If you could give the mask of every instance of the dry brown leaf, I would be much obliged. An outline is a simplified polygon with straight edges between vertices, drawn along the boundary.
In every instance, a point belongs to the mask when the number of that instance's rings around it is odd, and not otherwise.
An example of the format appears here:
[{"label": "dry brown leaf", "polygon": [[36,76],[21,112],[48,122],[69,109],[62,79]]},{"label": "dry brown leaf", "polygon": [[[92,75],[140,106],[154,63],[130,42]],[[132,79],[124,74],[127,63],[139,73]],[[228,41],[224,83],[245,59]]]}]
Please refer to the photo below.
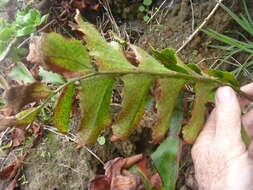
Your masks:
[{"label": "dry brown leaf", "polygon": [[129,62],[135,66],[138,67],[140,63],[137,59],[135,53],[134,54],[133,50],[127,50],[129,51],[125,51],[124,53]]},{"label": "dry brown leaf", "polygon": [[162,181],[159,174],[157,173],[152,176],[150,176],[148,168],[148,161],[147,157],[143,156],[142,160],[136,164],[136,168],[151,185],[154,189],[158,188],[162,186]]},{"label": "dry brown leaf", "polygon": [[140,177],[124,168],[128,168],[132,166],[137,162],[142,159],[143,155],[139,154],[128,158],[125,158],[119,157],[107,162],[104,167],[105,171],[105,175],[99,176],[98,176],[90,182],[90,186],[89,190],[140,190],[144,190],[144,186],[142,182]]},{"label": "dry brown leaf", "polygon": [[126,160],[124,158],[120,157],[116,158],[107,162],[104,167],[105,171],[105,175],[110,179],[112,179],[113,176],[116,176],[121,174],[121,169],[122,171],[124,164],[125,166]]},{"label": "dry brown leaf", "polygon": [[18,171],[15,177],[7,187],[5,190],[13,190],[17,187],[19,186],[18,183],[18,182],[20,171]]},{"label": "dry brown leaf", "polygon": [[4,116],[0,114],[0,132],[6,129],[7,128],[12,126],[15,125],[18,120],[17,119],[15,116],[11,116],[7,117],[9,116]]},{"label": "dry brown leaf", "polygon": [[110,179],[104,175],[98,175],[100,176],[96,176],[95,179],[92,180],[89,185],[89,190],[110,190]]},{"label": "dry brown leaf", "polygon": [[15,147],[19,146],[22,142],[23,141],[25,140],[25,131],[23,129],[15,128],[13,132],[11,137],[12,141],[12,147]]},{"label": "dry brown leaf", "polygon": [[142,173],[142,174],[148,181],[149,177],[148,164],[148,160],[146,156],[143,156],[141,160],[142,161],[139,161],[136,165],[137,170],[141,173]]},{"label": "dry brown leaf", "polygon": [[30,143],[29,147],[31,148],[38,144],[39,141],[41,136],[41,126],[39,126],[34,124],[32,127],[33,132],[34,136],[34,138],[33,142]]},{"label": "dry brown leaf", "polygon": [[15,177],[18,172],[20,168],[23,164],[25,159],[25,156],[21,156],[23,157],[18,157],[18,159],[17,160],[13,162],[2,170],[1,172],[0,170],[0,180],[9,180]]},{"label": "dry brown leaf", "polygon": [[125,163],[123,167],[123,169],[127,169],[131,167],[138,162],[143,159],[143,154],[137,154],[139,155],[130,156],[132,157],[125,158]]},{"label": "dry brown leaf", "polygon": [[36,82],[31,84],[25,85],[16,86],[6,90],[5,91],[3,96],[6,103],[6,107],[10,109],[11,109],[11,113],[14,114],[18,113],[23,107],[29,103],[33,102],[40,99],[46,98],[50,93],[50,90],[42,83]]}]

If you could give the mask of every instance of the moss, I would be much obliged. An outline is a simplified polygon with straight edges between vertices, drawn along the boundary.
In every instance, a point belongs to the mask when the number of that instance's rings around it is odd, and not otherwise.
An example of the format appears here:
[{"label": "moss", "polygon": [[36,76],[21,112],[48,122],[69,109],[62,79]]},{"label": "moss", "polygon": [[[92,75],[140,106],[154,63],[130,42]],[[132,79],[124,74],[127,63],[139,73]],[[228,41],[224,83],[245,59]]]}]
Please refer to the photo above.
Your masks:
[{"label": "moss", "polygon": [[50,133],[37,147],[32,149],[29,157],[27,161],[29,164],[24,165],[24,174],[28,182],[22,186],[22,190],[31,189],[42,190],[55,188],[63,190],[79,190],[87,189],[87,185],[89,180],[95,175],[90,164],[91,156],[84,148],[79,151],[78,152],[75,148],[76,145],[65,140],[54,134]]}]

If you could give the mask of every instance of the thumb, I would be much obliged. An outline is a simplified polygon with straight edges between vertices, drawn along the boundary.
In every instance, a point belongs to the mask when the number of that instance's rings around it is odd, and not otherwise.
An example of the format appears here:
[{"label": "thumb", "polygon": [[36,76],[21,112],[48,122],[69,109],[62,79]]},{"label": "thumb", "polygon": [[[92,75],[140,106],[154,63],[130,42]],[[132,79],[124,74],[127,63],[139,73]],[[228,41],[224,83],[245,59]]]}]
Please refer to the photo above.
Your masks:
[{"label": "thumb", "polygon": [[225,143],[226,140],[228,144],[231,145],[235,142],[238,146],[238,143],[243,143],[241,137],[241,111],[238,99],[235,93],[231,87],[221,87],[217,90],[216,95],[216,138],[220,139],[221,140]]}]

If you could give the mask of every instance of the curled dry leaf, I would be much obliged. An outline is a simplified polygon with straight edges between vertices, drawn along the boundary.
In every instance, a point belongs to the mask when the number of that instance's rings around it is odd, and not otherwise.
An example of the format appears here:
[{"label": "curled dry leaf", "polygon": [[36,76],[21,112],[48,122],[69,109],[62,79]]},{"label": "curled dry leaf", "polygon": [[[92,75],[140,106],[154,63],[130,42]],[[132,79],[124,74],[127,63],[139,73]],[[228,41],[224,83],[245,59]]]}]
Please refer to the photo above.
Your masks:
[{"label": "curled dry leaf", "polygon": [[19,112],[23,107],[29,103],[45,98],[49,96],[51,92],[49,88],[44,84],[42,83],[36,82],[31,84],[26,85],[22,85],[10,88],[6,90],[5,89],[4,96],[3,96],[6,103],[6,107],[10,108],[12,110],[12,114],[15,114]]},{"label": "curled dry leaf", "polygon": [[100,176],[96,176],[92,181],[91,179],[89,186],[89,190],[110,190],[110,182],[109,178],[104,175],[98,175]]},{"label": "curled dry leaf", "polygon": [[136,56],[134,52],[130,49],[131,50],[124,51],[124,53],[129,62],[135,66],[138,67],[139,63],[140,64],[138,60],[137,61]]},{"label": "curled dry leaf", "polygon": [[160,175],[157,173],[153,175],[150,175],[150,173],[148,167],[148,161],[147,157],[143,156],[141,160],[135,165],[137,170],[139,171],[137,172],[140,172],[146,182],[149,183],[152,188],[158,189],[163,185]]},{"label": "curled dry leaf", "polygon": [[97,176],[90,182],[89,189],[92,190],[144,190],[144,186],[142,182],[140,177],[133,173],[129,171],[125,170],[125,168],[129,168],[130,167],[134,164],[142,159],[143,155],[139,154],[128,158],[123,158],[119,157],[107,162],[104,167],[105,171],[105,175],[101,175]]},{"label": "curled dry leaf", "polygon": [[15,177],[18,172],[20,168],[23,164],[26,157],[25,156],[21,156],[20,158],[19,156],[17,160],[13,162],[2,170],[0,172],[0,180],[9,180]]},{"label": "curled dry leaf", "polygon": [[14,189],[18,187],[18,185],[19,173],[21,172],[18,172],[15,177],[7,187],[5,190],[16,190]]},{"label": "curled dry leaf", "polygon": [[7,117],[7,116],[0,115],[0,131],[2,131],[6,129],[8,127],[10,127],[16,124],[18,120],[15,116],[11,116]]},{"label": "curled dry leaf", "polygon": [[23,129],[15,128],[15,130],[13,132],[11,137],[12,141],[12,147],[16,147],[20,145],[22,142],[23,141],[25,140],[25,131]]},{"label": "curled dry leaf", "polygon": [[132,157],[125,158],[125,163],[123,168],[126,169],[130,168],[131,167],[138,162],[143,159],[144,156],[141,154],[137,154],[139,155],[130,156]]}]

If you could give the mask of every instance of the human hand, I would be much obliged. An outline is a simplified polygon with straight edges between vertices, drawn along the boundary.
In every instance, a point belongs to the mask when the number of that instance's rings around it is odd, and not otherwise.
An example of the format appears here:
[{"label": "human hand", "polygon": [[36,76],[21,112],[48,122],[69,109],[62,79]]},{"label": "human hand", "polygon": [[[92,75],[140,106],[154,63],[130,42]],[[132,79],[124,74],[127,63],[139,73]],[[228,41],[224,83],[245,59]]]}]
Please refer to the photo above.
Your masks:
[{"label": "human hand", "polygon": [[[249,103],[246,99],[238,99],[234,91],[229,87],[220,87],[216,93],[216,105],[192,149],[192,156],[194,164],[196,180],[197,180],[199,186],[199,190],[253,190],[253,141],[247,149],[241,137],[241,124],[242,122],[251,139],[253,138],[253,110],[241,116],[241,107],[243,107]],[[242,88],[243,91],[250,95],[253,95],[253,83]]]}]

